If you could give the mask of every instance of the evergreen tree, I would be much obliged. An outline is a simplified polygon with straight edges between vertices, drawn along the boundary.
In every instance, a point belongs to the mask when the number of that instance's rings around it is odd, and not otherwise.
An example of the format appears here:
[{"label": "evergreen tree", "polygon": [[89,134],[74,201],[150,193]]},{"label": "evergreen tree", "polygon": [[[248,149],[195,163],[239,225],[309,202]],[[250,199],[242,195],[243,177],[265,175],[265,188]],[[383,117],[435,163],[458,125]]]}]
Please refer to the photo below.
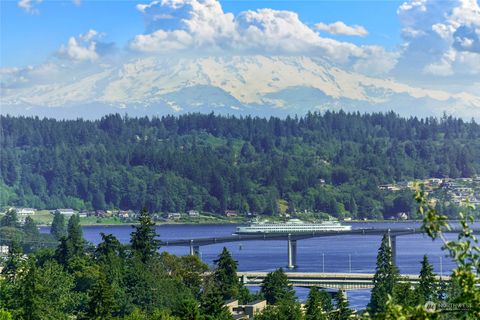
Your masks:
[{"label": "evergreen tree", "polygon": [[374,286],[371,293],[370,301],[367,307],[368,311],[374,315],[385,311],[386,303],[389,295],[393,295],[394,288],[398,279],[399,271],[393,263],[392,250],[390,246],[389,234],[384,234],[381,245],[378,251],[376,267],[376,272],[373,279]]},{"label": "evergreen tree", "polygon": [[156,238],[158,235],[155,230],[155,224],[152,220],[146,209],[144,209],[140,212],[139,221],[139,225],[135,226],[134,225],[135,231],[131,233],[131,238],[130,242],[134,255],[138,256],[142,262],[146,262],[155,255],[159,247],[159,242]]},{"label": "evergreen tree", "polygon": [[349,318],[352,314],[353,313],[349,306],[348,300],[346,298],[344,292],[340,291],[339,289],[335,295],[336,307],[336,309],[333,314],[333,320],[345,320]]},{"label": "evergreen tree", "polygon": [[288,300],[295,301],[295,294],[294,290],[290,284],[287,276],[281,267],[275,271],[268,273],[262,284],[261,288],[261,292],[269,304],[275,304],[281,300]]},{"label": "evergreen tree", "polygon": [[436,301],[438,297],[437,294],[437,282],[434,275],[433,270],[433,266],[430,264],[426,255],[425,254],[421,263],[421,269],[419,278],[419,282],[418,286],[416,290],[418,295],[419,303],[424,303],[428,301]]},{"label": "evergreen tree", "polygon": [[11,210],[7,210],[5,214],[0,221],[0,227],[9,227],[16,228],[19,226],[17,214],[15,209],[9,209]]},{"label": "evergreen tree", "polygon": [[83,233],[81,227],[79,223],[79,215],[71,215],[73,216],[69,219],[67,231],[67,237],[62,237],[58,246],[55,253],[55,256],[58,262],[67,268],[71,260],[75,257],[80,257],[84,255],[84,251],[85,241],[83,238]]},{"label": "evergreen tree", "polygon": [[35,238],[39,236],[39,232],[37,227],[33,219],[29,216],[27,216],[25,220],[25,224],[23,225],[23,229],[26,234],[30,236]]},{"label": "evergreen tree", "polygon": [[327,318],[326,314],[322,308],[322,303],[320,293],[318,288],[313,286],[310,290],[305,306],[305,319],[308,320],[326,320]]},{"label": "evergreen tree", "polygon": [[66,228],[64,215],[58,212],[55,212],[50,231],[51,234],[55,239],[60,240],[61,238],[66,236]]},{"label": "evergreen tree", "polygon": [[405,307],[412,307],[418,304],[418,299],[419,301],[418,295],[416,291],[412,289],[412,287],[408,280],[405,282],[400,282],[395,285],[393,292],[393,300],[396,304],[401,305]]},{"label": "evergreen tree", "polygon": [[79,256],[84,254],[84,246],[85,242],[83,238],[83,233],[82,229],[80,225],[80,219],[78,214],[76,214],[71,216],[68,222],[67,232],[68,234],[67,238],[68,242],[71,252],[71,254],[75,256]]},{"label": "evergreen tree", "polygon": [[333,303],[332,299],[331,294],[326,291],[322,289],[318,291],[318,294],[322,309],[326,312],[329,312],[333,310]]},{"label": "evergreen tree", "polygon": [[209,319],[216,319],[220,320],[227,319],[233,319],[229,312],[227,308],[225,307],[224,302],[221,291],[214,285],[211,284],[206,287],[204,292],[201,298],[201,310],[204,315]]},{"label": "evergreen tree", "polygon": [[222,294],[224,300],[228,300],[237,297],[239,290],[240,285],[238,280],[237,271],[237,263],[232,257],[225,246],[217,259],[213,261],[216,266],[214,274],[215,283],[220,290]]},{"label": "evergreen tree", "polygon": [[89,292],[90,299],[87,312],[88,319],[92,319],[105,320],[112,319],[112,315],[117,310],[116,306],[117,304],[114,295],[114,290],[111,285],[107,281],[107,276],[101,271],[98,277]]},{"label": "evergreen tree", "polygon": [[198,302],[194,299],[188,299],[184,301],[183,300],[180,310],[175,314],[177,315],[183,320],[202,320],[201,316]]}]

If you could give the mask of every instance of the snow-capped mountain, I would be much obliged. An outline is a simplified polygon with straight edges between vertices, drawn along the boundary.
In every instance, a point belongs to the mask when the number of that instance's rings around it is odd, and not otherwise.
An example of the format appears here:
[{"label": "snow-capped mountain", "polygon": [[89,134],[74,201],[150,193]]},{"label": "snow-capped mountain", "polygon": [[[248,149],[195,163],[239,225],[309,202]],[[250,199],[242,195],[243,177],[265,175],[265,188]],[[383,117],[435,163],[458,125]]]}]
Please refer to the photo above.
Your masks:
[{"label": "snow-capped mountain", "polygon": [[381,79],[343,70],[320,59],[304,57],[231,56],[233,57],[177,58],[156,57],[138,58],[119,65],[103,65],[94,69],[86,69],[79,75],[70,78],[67,71],[52,79],[38,83],[13,86],[2,80],[1,93],[2,113],[65,117],[80,117],[92,118],[112,112],[127,113],[131,115],[176,113],[202,111],[214,111],[219,113],[268,115],[303,114],[310,110],[340,109],[366,111],[384,111],[393,110],[401,114],[422,116],[440,115],[444,112],[467,118],[480,118],[480,96],[465,93],[453,94],[442,91],[417,88],[388,79]]}]

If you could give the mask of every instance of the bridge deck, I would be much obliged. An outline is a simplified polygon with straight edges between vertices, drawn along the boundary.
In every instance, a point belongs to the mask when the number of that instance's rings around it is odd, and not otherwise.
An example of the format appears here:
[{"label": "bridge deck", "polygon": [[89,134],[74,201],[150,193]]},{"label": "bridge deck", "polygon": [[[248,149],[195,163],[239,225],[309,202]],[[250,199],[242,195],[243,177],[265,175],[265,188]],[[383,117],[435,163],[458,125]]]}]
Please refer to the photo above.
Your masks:
[{"label": "bridge deck", "polygon": [[[160,246],[202,246],[220,243],[259,240],[299,240],[318,237],[320,237],[354,235],[382,235],[389,232],[391,236],[397,236],[423,233],[423,230],[419,228],[383,228],[379,229],[375,228],[364,228],[360,229],[356,229],[345,231],[335,231],[319,232],[290,234],[272,234],[239,235],[235,234],[230,236],[220,237],[214,237],[190,239],[164,240],[160,242]],[[447,231],[450,233],[458,233],[461,229],[454,229]]]},{"label": "bridge deck", "polygon": [[[311,272],[307,273],[293,272],[285,272],[291,284],[298,287],[319,287],[333,289],[349,290],[362,289],[368,289],[373,288],[373,282],[374,274],[366,273],[319,273]],[[243,283],[247,286],[260,286],[268,273],[266,272],[238,272],[237,274]],[[401,276],[400,282],[409,282],[413,284],[419,283],[419,275],[412,275],[406,274]],[[442,277],[436,276],[437,280],[450,281],[450,277],[446,276]]]}]

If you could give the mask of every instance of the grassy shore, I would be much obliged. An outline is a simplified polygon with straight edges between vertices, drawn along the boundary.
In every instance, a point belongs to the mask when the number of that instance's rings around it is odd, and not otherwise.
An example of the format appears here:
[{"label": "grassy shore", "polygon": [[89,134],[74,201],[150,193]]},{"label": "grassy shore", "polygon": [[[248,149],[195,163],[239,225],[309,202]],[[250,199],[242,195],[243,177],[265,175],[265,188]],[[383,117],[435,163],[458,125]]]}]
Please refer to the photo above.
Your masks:
[{"label": "grassy shore", "polygon": [[[247,218],[240,216],[231,218],[223,216],[205,213],[197,217],[190,217],[184,216],[177,220],[156,221],[156,224],[228,224],[230,223],[235,224],[244,223],[248,221]],[[133,219],[126,219],[118,217],[82,217],[80,220],[80,224],[85,226],[106,225],[130,225],[137,222]],[[47,210],[41,210],[30,216],[35,221],[37,225],[46,226],[50,226],[53,220],[53,215]]]}]

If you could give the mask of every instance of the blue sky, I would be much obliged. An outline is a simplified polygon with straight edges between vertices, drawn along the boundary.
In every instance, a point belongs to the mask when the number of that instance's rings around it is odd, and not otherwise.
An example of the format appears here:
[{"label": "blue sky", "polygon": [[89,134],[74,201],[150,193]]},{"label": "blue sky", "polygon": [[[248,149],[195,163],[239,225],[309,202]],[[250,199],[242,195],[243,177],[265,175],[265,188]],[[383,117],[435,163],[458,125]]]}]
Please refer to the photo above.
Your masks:
[{"label": "blue sky", "polygon": [[[135,6],[142,1],[82,1],[78,6],[72,1],[44,1],[39,3],[32,2],[36,12],[30,13],[19,7],[17,1],[6,0],[1,2],[1,58],[0,63],[2,67],[22,66],[41,63],[51,55],[72,36],[82,34],[88,30],[93,29],[106,34],[103,40],[114,42],[119,49],[125,47],[130,39],[137,35],[145,32],[145,19]],[[312,26],[318,22],[330,23],[342,21],[349,25],[363,25],[369,32],[368,37],[332,36],[332,38],[357,44],[379,44],[389,49],[393,49],[401,43],[401,29],[396,11],[402,1],[238,1],[220,1],[224,11],[237,14],[243,11],[261,8],[269,8],[296,12],[304,23]]]}]

